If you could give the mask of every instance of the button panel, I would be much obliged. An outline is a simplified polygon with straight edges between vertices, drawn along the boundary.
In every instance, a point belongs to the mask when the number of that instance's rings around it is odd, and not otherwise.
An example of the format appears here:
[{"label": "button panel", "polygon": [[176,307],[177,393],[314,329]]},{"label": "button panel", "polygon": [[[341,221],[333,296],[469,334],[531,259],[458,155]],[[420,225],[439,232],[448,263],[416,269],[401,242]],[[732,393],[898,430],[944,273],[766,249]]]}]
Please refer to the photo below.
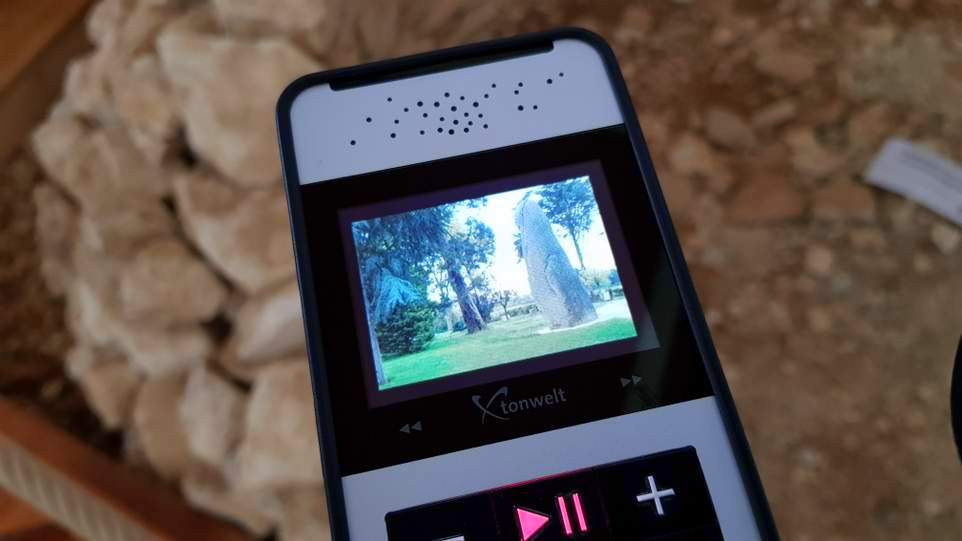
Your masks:
[{"label": "button panel", "polygon": [[629,540],[636,541],[717,541],[723,538],[695,449],[688,447],[625,461],[531,481],[476,494],[389,513],[385,518],[390,541],[564,541]]},{"label": "button panel", "polygon": [[495,540],[500,539],[490,496],[482,493],[418,507],[387,514],[386,519],[389,540],[449,541]]}]

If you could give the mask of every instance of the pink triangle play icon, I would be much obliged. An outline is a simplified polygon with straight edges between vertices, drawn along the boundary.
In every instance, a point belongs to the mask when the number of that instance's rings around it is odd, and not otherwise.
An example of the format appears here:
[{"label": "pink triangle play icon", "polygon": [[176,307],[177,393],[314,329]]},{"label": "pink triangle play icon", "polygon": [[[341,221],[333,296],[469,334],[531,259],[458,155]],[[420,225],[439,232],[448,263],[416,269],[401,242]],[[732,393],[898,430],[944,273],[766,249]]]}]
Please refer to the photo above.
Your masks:
[{"label": "pink triangle play icon", "polygon": [[543,530],[550,520],[550,516],[540,513],[522,508],[516,506],[515,511],[521,535],[520,541],[528,541],[532,539]]}]

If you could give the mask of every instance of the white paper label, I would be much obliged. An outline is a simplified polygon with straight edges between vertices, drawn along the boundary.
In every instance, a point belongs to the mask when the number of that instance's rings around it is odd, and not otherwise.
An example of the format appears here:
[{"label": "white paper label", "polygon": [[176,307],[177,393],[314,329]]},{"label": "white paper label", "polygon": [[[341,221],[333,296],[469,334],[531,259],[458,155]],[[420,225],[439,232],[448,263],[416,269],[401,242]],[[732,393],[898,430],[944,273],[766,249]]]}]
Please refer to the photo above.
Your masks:
[{"label": "white paper label", "polygon": [[962,167],[932,152],[902,139],[890,139],[870,166],[865,176],[868,183],[904,196],[925,206],[931,210],[962,226]]}]

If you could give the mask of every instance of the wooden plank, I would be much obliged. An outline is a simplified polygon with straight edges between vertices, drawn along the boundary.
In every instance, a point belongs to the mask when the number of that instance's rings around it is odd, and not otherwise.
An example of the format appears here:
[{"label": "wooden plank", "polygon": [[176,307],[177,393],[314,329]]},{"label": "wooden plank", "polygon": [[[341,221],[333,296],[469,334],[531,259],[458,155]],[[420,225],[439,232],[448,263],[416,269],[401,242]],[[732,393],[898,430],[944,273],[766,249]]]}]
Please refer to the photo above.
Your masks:
[{"label": "wooden plank", "polygon": [[60,528],[50,523],[49,519],[6,492],[0,490],[0,538],[4,541],[74,541],[73,537]]},{"label": "wooden plank", "polygon": [[0,0],[0,90],[0,116],[3,120],[3,128],[0,132],[0,160],[4,159],[23,144],[33,127],[43,119],[49,106],[61,94],[64,69],[70,60],[90,47],[85,34],[84,17],[89,0]]},{"label": "wooden plank", "polygon": [[13,533],[8,536],[1,538],[5,541],[76,541],[75,538],[62,529],[52,524],[47,524],[38,527]]},{"label": "wooden plank", "polygon": [[[250,541],[250,537],[231,525],[189,508],[172,490],[141,473],[110,460],[39,416],[0,397],[0,475],[8,471],[7,478],[24,480],[21,484],[45,487],[40,492],[58,492],[62,486],[67,486],[67,496],[52,499],[69,499],[75,515],[84,515],[86,509],[76,510],[91,505],[90,513],[112,528],[120,520],[122,527],[145,531],[151,538],[165,540],[191,539],[196,540]],[[74,529],[76,525],[63,522],[65,528]],[[36,504],[39,510],[50,513],[40,504]],[[8,486],[9,490],[16,492],[16,487]]]},{"label": "wooden plank", "polygon": [[64,29],[73,24],[85,13],[91,0],[1,0],[0,5],[0,81],[0,90],[7,88],[30,65],[40,56],[47,47]]},{"label": "wooden plank", "polygon": [[0,490],[0,539],[4,539],[13,533],[25,530],[37,528],[48,523],[48,519],[8,493]]}]

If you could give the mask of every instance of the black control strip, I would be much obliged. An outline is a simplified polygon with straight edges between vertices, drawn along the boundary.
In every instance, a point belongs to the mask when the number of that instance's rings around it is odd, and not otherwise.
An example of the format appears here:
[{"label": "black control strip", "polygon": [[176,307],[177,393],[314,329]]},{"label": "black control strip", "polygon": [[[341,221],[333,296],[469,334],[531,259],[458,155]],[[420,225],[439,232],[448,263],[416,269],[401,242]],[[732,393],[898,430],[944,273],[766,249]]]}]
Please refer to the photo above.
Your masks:
[{"label": "black control strip", "polygon": [[688,447],[625,461],[596,467],[397,511],[385,515],[390,541],[562,541],[566,540],[697,541],[717,541],[723,538],[695,449]]}]

